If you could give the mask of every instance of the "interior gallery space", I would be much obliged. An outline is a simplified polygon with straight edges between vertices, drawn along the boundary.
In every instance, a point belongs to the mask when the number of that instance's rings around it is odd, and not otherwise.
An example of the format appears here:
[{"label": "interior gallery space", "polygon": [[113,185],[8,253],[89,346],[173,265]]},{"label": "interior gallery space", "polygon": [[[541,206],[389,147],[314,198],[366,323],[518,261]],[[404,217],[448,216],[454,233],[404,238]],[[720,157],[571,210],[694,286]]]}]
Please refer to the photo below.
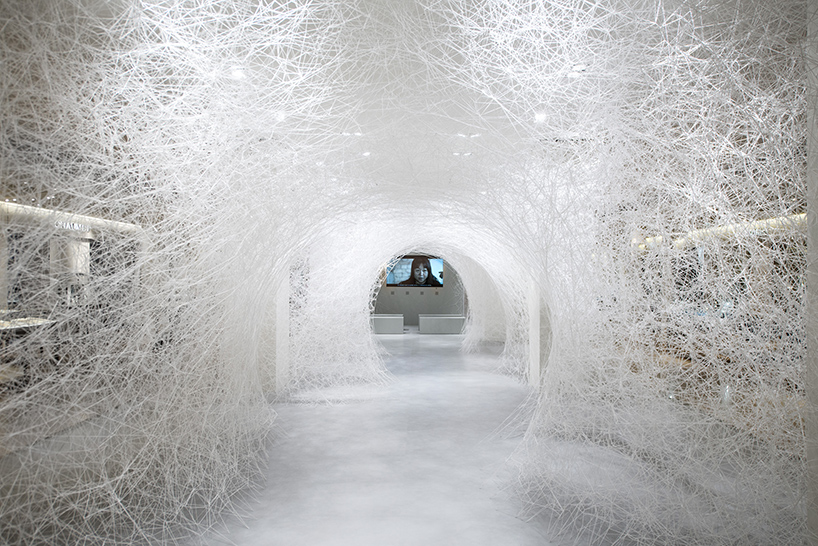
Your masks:
[{"label": "interior gallery space", "polygon": [[816,100],[818,96],[818,5],[811,0],[0,0],[0,544],[355,545],[818,545],[818,258]]}]

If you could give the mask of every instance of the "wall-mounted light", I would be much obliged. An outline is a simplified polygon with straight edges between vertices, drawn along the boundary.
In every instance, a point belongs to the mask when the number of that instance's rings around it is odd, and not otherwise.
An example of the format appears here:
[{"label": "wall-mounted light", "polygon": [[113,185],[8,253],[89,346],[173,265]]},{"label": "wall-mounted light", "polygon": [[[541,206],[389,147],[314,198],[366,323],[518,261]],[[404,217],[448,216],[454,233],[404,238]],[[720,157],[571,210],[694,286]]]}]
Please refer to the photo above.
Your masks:
[{"label": "wall-mounted light", "polygon": [[568,77],[573,78],[578,78],[581,74],[585,72],[588,67],[584,64],[577,64],[572,67],[570,72],[568,73]]}]

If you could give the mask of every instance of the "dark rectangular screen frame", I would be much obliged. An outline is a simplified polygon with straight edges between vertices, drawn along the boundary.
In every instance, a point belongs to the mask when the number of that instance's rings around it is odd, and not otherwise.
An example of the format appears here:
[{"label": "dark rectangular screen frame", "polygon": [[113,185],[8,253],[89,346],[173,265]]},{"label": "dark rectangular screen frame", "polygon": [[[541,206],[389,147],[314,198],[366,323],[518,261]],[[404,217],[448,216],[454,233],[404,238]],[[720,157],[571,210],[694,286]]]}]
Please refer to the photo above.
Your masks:
[{"label": "dark rectangular screen frame", "polygon": [[[445,273],[445,261],[441,258],[436,256],[424,254],[406,254],[397,259],[390,268],[386,270],[385,286],[390,287],[413,288],[441,288],[445,283],[444,277]],[[431,284],[425,284],[421,285],[413,284],[399,284],[407,279],[394,280],[392,273],[395,267],[405,260],[413,260],[419,257],[426,258],[431,262],[432,270],[429,275],[435,275],[435,278],[441,283],[441,287]],[[439,268],[434,267],[439,264]],[[392,277],[392,282],[389,281]]]}]

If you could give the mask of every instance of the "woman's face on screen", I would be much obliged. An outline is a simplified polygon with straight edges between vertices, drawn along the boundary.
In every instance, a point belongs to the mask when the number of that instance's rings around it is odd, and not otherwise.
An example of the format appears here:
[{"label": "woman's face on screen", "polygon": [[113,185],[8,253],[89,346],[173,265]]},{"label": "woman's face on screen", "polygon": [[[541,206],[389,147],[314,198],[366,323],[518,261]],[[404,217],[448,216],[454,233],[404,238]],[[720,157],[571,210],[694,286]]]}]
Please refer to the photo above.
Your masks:
[{"label": "woman's face on screen", "polygon": [[424,284],[428,278],[429,272],[427,266],[424,264],[419,264],[413,269],[413,274],[416,284]]}]

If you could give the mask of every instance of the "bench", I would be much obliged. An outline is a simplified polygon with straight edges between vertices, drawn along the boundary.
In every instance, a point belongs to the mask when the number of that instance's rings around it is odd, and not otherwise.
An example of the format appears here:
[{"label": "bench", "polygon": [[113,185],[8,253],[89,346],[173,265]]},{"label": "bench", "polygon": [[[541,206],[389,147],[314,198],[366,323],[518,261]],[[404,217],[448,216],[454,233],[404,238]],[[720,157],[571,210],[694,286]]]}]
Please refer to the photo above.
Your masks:
[{"label": "bench", "polygon": [[465,316],[454,314],[418,314],[418,332],[425,334],[458,334],[462,333],[465,323]]},{"label": "bench", "polygon": [[404,316],[401,314],[373,314],[370,318],[372,329],[375,334],[403,334],[404,328]]}]

